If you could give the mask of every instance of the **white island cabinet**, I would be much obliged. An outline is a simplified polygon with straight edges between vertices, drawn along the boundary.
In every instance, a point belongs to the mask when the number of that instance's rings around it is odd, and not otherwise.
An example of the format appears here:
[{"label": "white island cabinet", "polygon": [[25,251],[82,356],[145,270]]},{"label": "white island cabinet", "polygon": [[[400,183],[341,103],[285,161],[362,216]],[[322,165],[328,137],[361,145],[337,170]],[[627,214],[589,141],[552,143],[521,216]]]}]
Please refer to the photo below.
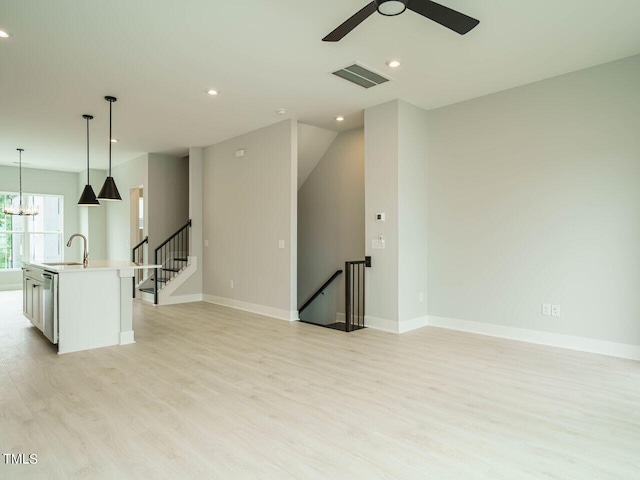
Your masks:
[{"label": "white island cabinet", "polygon": [[[132,281],[134,270],[154,268],[154,265],[142,265],[130,262],[102,260],[90,260],[86,268],[82,265],[25,263],[23,267],[25,291],[25,315],[53,343],[57,343],[59,354],[67,353],[114,345],[122,345],[134,343],[134,336],[132,314]],[[36,297],[37,311],[32,307]],[[38,277],[43,281],[38,285]]]}]

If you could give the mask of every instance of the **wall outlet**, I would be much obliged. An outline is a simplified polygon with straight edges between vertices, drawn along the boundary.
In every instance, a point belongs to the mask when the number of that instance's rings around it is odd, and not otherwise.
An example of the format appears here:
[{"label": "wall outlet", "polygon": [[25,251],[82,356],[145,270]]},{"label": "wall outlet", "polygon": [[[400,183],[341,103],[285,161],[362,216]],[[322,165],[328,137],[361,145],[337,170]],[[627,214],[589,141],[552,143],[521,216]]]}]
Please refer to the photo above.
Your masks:
[{"label": "wall outlet", "polygon": [[422,303],[423,301],[424,303],[424,293],[422,292],[420,292],[418,297],[418,301]]},{"label": "wall outlet", "polygon": [[234,281],[232,280],[230,280],[229,284],[231,289],[235,288],[234,287]]},{"label": "wall outlet", "polygon": [[209,240],[205,239],[204,242],[204,247],[209,247]]},{"label": "wall outlet", "polygon": [[552,305],[551,311],[551,315],[555,317],[560,317],[560,306],[558,305]]},{"label": "wall outlet", "polygon": [[547,316],[551,316],[552,311],[551,304],[542,304],[542,315]]}]

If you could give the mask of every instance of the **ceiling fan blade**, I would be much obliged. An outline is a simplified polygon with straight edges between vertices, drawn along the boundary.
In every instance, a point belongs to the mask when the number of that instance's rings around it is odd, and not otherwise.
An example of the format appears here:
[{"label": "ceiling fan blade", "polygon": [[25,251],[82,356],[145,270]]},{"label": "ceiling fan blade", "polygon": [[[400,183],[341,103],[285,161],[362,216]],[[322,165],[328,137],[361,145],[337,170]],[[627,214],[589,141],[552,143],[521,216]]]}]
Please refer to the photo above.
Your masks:
[{"label": "ceiling fan blade", "polygon": [[347,20],[325,37],[322,40],[326,42],[336,42],[340,40],[354,29],[376,11],[377,7],[375,1],[373,1],[355,14]]},{"label": "ceiling fan blade", "polygon": [[409,0],[407,8],[456,32],[462,35],[466,34],[480,23],[478,20],[439,4],[429,0]]}]

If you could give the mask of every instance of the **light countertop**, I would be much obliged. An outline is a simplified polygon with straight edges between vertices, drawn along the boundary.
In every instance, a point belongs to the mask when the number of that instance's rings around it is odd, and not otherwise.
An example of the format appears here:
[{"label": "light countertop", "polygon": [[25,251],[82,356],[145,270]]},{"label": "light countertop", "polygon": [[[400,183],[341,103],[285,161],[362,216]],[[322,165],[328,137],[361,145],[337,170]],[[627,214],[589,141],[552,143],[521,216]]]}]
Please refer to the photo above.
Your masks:
[{"label": "light countertop", "polygon": [[56,273],[65,273],[78,272],[114,270],[143,269],[160,268],[162,265],[144,264],[140,264],[132,262],[97,259],[93,260],[89,258],[88,265],[86,268],[82,265],[55,265],[44,263],[24,263],[25,266],[32,266]]}]

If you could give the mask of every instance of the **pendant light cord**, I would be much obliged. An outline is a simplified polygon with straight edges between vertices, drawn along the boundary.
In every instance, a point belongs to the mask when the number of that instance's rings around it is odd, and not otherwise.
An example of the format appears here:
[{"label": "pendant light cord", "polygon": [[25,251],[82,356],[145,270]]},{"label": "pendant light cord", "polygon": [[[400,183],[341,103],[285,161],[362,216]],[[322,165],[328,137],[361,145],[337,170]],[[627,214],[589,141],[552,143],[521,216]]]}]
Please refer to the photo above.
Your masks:
[{"label": "pendant light cord", "polygon": [[89,185],[90,183],[89,175],[90,177],[89,168],[89,151],[90,153],[89,146],[89,122],[90,118],[86,117],[87,125],[87,185]]},{"label": "pendant light cord", "polygon": [[109,177],[113,176],[112,175],[111,170],[112,142],[112,106],[113,102],[109,101],[110,108],[109,123]]},{"label": "pendant light cord", "polygon": [[21,157],[23,149],[18,149],[19,151],[19,179],[20,197],[20,201],[19,206],[21,209],[23,205],[22,186],[22,178],[21,161]]}]

